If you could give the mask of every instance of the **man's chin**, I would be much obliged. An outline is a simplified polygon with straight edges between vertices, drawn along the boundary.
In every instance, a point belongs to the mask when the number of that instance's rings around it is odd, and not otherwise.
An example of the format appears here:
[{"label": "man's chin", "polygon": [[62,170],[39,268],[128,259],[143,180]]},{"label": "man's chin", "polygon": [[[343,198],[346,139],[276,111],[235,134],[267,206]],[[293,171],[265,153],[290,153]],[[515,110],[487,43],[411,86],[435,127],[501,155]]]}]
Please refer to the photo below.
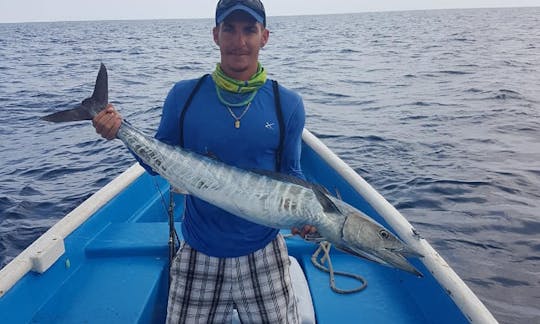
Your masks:
[{"label": "man's chin", "polygon": [[222,62],[221,66],[223,70],[226,74],[230,74],[231,77],[237,77],[246,78],[246,73],[249,74],[248,79],[252,74],[256,73],[257,63],[253,64],[250,60],[238,60],[234,61],[230,60],[225,62]]},{"label": "man's chin", "polygon": [[249,65],[247,64],[231,64],[227,66],[227,69],[231,72],[237,74],[241,74],[247,72],[249,69]]}]

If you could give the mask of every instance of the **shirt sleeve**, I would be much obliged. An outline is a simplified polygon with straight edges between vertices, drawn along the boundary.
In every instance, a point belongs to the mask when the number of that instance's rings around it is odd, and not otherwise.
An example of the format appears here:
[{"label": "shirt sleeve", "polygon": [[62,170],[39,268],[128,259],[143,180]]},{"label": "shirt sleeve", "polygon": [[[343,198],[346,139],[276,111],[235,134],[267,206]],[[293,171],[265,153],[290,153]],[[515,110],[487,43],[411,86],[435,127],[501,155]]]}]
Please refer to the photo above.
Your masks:
[{"label": "shirt sleeve", "polygon": [[300,96],[296,96],[296,103],[293,104],[294,108],[285,126],[285,136],[281,161],[281,172],[303,179],[305,178],[302,172],[300,158],[301,158],[302,134],[305,123],[305,111],[303,102]]}]

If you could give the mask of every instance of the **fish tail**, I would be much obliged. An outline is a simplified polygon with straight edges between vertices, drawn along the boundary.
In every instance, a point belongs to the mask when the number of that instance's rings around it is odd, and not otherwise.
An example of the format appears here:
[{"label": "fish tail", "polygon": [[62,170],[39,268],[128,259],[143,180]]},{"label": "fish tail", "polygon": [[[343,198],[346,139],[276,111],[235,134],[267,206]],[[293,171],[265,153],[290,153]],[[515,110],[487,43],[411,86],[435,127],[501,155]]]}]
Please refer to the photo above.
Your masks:
[{"label": "fish tail", "polygon": [[94,116],[98,114],[101,110],[105,109],[108,103],[108,81],[107,70],[104,64],[102,62],[98,73],[93,93],[91,97],[85,99],[75,108],[67,110],[56,112],[40,118],[40,119],[51,122],[65,122],[87,120],[92,120]]}]

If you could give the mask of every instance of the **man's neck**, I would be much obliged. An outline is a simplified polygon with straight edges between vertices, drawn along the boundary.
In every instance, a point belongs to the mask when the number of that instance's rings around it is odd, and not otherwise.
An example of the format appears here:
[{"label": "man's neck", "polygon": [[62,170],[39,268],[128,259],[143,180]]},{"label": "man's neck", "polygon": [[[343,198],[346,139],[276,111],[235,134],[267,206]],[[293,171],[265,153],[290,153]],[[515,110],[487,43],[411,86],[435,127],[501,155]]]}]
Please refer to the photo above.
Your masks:
[{"label": "man's neck", "polygon": [[250,69],[243,71],[233,71],[225,69],[224,70],[222,66],[222,69],[225,75],[236,80],[241,81],[247,81],[251,79],[251,77],[257,73],[257,67],[256,65],[254,69]]}]

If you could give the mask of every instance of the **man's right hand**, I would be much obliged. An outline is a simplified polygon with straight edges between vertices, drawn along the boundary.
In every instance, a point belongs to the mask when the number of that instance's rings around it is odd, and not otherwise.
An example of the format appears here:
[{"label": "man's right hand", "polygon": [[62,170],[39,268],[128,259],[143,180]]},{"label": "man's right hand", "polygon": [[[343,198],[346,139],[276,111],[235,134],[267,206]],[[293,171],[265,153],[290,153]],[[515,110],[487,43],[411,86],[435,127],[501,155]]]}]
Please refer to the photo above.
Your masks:
[{"label": "man's right hand", "polygon": [[97,133],[107,140],[111,140],[115,138],[122,121],[121,115],[117,112],[112,104],[108,104],[107,107],[94,117],[92,121]]}]

